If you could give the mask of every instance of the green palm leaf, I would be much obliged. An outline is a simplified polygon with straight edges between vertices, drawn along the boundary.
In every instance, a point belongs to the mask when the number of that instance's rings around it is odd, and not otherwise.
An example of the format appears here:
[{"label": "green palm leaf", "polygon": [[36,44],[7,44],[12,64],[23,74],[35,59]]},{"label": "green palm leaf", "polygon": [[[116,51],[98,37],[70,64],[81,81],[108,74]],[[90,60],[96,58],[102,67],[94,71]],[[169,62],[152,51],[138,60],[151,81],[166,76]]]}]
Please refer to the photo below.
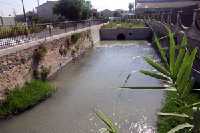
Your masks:
[{"label": "green palm leaf", "polygon": [[170,54],[169,52],[169,54],[170,58],[169,56],[170,64],[170,71],[172,74],[173,76],[174,74],[174,69],[175,55],[175,48],[176,46],[175,45],[174,34],[172,33],[170,29],[168,29],[169,43],[170,44],[169,49]]},{"label": "green palm leaf", "polygon": [[158,63],[155,63],[157,62],[149,58],[146,57],[144,58],[147,63],[149,64],[159,72],[167,76],[170,76],[170,72],[166,70],[163,66]]},{"label": "green palm leaf", "polygon": [[109,133],[118,133],[118,131],[117,127],[113,124],[112,120],[108,117],[102,112],[101,111],[97,111],[96,114],[99,119],[107,126],[107,129]]},{"label": "green palm leaf", "polygon": [[171,116],[185,118],[189,118],[191,117],[185,114],[184,114],[170,113],[165,113],[159,112],[158,115],[161,116]]},{"label": "green palm leaf", "polygon": [[168,133],[176,133],[176,132],[186,128],[194,128],[194,126],[188,123],[184,123],[184,124],[179,125],[169,131]]},{"label": "green palm leaf", "polygon": [[150,72],[150,71],[141,70],[140,72],[144,74],[145,75],[158,79],[163,80],[170,81],[170,79],[164,75],[163,75],[159,73]]},{"label": "green palm leaf", "polygon": [[166,69],[169,69],[169,65],[166,57],[166,52],[165,51],[161,46],[159,39],[158,40],[157,36],[155,36],[155,42],[158,49],[161,57],[161,61],[163,62]]}]

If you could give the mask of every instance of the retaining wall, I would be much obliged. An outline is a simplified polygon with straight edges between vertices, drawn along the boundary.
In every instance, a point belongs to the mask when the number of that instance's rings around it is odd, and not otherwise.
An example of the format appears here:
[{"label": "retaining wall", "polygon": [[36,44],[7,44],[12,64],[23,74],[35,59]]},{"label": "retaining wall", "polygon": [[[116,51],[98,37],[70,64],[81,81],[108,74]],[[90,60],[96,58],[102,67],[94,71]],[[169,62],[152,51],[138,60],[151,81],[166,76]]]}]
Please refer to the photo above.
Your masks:
[{"label": "retaining wall", "polygon": [[22,86],[26,81],[33,79],[33,72],[35,68],[35,54],[42,48],[45,53],[43,53],[42,59],[36,63],[39,70],[42,66],[50,69],[50,73],[49,76],[53,74],[58,71],[61,67],[65,65],[74,58],[80,55],[84,52],[89,48],[93,47],[94,43],[99,41],[98,34],[99,34],[99,30],[101,26],[92,26],[94,27],[82,29],[75,32],[66,33],[50,37],[44,40],[44,39],[29,43],[2,50],[0,50],[0,100],[3,96],[7,89],[13,89],[18,86]]},{"label": "retaining wall", "polygon": [[129,29],[121,29],[123,28],[115,29],[100,29],[100,39],[103,40],[149,40],[152,36],[152,31],[147,27],[143,28],[139,28]]}]

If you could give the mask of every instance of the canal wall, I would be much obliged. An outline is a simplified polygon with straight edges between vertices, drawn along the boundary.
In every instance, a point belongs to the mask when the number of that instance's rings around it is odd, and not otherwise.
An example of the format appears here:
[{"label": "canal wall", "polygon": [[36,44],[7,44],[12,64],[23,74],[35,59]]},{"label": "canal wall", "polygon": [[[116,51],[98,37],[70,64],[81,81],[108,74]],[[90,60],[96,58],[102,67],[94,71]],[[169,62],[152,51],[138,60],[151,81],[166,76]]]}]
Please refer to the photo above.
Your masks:
[{"label": "canal wall", "polygon": [[66,33],[58,35],[53,36],[48,38],[25,44],[6,49],[0,50],[0,101],[8,90],[16,88],[18,86],[22,86],[26,82],[36,77],[40,77],[42,72],[43,74],[48,73],[48,77],[52,75],[74,58],[75,58],[84,53],[88,49],[94,46],[99,40],[99,30],[101,25],[97,26],[93,26],[89,28],[81,29],[74,32]]},{"label": "canal wall", "polygon": [[142,28],[138,28],[130,29],[123,28],[113,29],[100,29],[100,39],[103,40],[148,40],[152,38],[152,32],[150,28],[146,27]]}]

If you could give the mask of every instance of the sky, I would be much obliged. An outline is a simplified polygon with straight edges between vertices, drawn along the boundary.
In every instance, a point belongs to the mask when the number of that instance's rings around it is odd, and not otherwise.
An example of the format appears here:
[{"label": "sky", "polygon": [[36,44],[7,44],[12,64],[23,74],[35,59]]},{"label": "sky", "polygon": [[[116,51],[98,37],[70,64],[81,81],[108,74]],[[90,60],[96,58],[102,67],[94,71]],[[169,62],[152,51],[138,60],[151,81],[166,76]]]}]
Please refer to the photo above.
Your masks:
[{"label": "sky", "polygon": [[[98,9],[99,10],[108,9],[112,10],[117,9],[124,9],[128,10],[128,5],[129,3],[135,1],[133,0],[90,0],[94,8]],[[22,7],[21,0],[0,0],[0,16],[9,16],[9,15],[13,16],[15,11],[16,14],[18,14],[22,13]],[[36,6],[37,8],[37,0],[24,0],[25,7],[26,11],[32,11]],[[41,4],[47,1],[48,0],[39,0]]]}]

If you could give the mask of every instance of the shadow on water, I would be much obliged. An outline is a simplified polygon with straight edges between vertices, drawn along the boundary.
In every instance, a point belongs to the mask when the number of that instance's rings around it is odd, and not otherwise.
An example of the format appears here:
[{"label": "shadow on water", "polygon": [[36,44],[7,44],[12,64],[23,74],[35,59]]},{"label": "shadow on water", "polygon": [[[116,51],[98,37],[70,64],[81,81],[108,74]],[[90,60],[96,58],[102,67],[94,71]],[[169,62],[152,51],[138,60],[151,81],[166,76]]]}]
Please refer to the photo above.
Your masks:
[{"label": "shadow on water", "polygon": [[94,113],[94,109],[100,109],[113,119],[115,123],[119,128],[121,133],[151,133],[155,130],[157,115],[156,117],[156,112],[158,112],[162,103],[163,93],[162,91],[151,92],[153,91],[137,90],[117,89],[122,86],[156,86],[160,85],[160,82],[154,79],[145,76],[139,73],[139,70],[144,69],[153,69],[143,61],[143,56],[155,56],[154,50],[149,46],[147,42],[125,42],[102,42],[103,44],[87,52],[84,57],[78,60],[74,63],[70,63],[56,74],[52,81],[59,88],[57,93],[51,98],[29,111],[12,119],[0,122],[0,133],[80,133],[101,132],[105,130],[103,125],[96,117]]}]

